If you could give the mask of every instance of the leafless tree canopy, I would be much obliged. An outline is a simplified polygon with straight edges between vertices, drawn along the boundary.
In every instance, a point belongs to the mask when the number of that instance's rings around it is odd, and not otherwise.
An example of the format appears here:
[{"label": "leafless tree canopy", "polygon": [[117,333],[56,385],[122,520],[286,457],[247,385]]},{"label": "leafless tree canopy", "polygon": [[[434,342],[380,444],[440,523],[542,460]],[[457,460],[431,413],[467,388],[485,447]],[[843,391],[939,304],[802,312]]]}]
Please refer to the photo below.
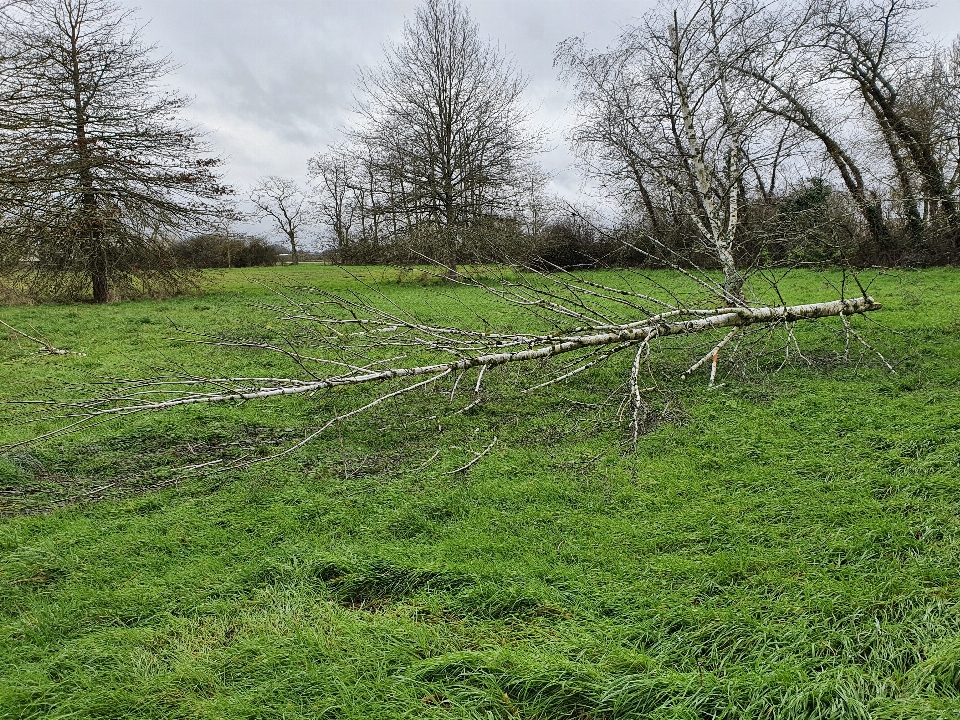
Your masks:
[{"label": "leafless tree canopy", "polygon": [[290,245],[293,265],[299,263],[299,252],[300,232],[306,222],[306,197],[295,181],[289,178],[277,176],[265,176],[250,189],[249,198],[255,209],[255,216],[259,219],[269,219],[275,229],[285,235]]},{"label": "leafless tree canopy", "polygon": [[[924,4],[905,0],[788,0],[770,5],[749,0],[703,0],[648,14],[640,24],[626,29],[615,46],[605,51],[590,51],[581,38],[568,39],[560,46],[556,60],[576,90],[580,120],[571,137],[589,171],[621,201],[643,229],[682,248],[690,236],[698,243],[728,243],[730,251],[748,263],[784,253],[770,244],[798,246],[804,259],[819,260],[825,255],[803,246],[813,235],[828,236],[833,248],[826,257],[860,262],[939,261],[955,256],[958,248],[958,179],[960,75],[956,45],[949,52],[930,44],[914,29],[915,12]],[[825,224],[811,234],[810,216],[794,221],[812,202]],[[719,204],[727,208],[720,224],[709,218]],[[729,236],[724,240],[715,228],[723,226]]]},{"label": "leafless tree canopy", "polygon": [[156,58],[154,48],[144,43],[130,13],[108,0],[33,0],[7,8],[0,25],[3,58],[0,64],[0,257],[8,275],[25,284],[29,292],[40,297],[73,297],[91,293],[95,302],[104,302],[114,293],[169,290],[183,282],[169,251],[169,242],[177,234],[194,230],[213,214],[224,192],[215,169],[221,161],[209,155],[197,131],[176,119],[187,99],[159,85],[171,68],[168,58]]},{"label": "leafless tree canopy", "polygon": [[356,232],[355,224],[358,216],[362,217],[361,213],[362,203],[359,186],[355,179],[355,173],[346,148],[341,147],[313,156],[308,163],[308,171],[314,185],[311,195],[311,206],[319,225],[330,230],[332,235],[331,240],[336,248],[342,252],[348,249],[354,244]]},{"label": "leafless tree canopy", "polygon": [[774,183],[789,138],[783,127],[762,112],[763,95],[756,94],[756,85],[735,70],[756,48],[758,41],[742,31],[755,21],[759,10],[749,3],[709,2],[696,7],[687,15],[649,15],[642,26],[627,31],[615,49],[599,54],[588,53],[577,38],[562,46],[558,58],[579,91],[582,119],[575,136],[576,145],[587,154],[591,153],[627,202],[633,201],[645,212],[655,233],[668,224],[691,225],[696,244],[719,262],[726,276],[725,286],[729,301],[742,301],[743,275],[735,269],[734,247],[741,232],[741,218],[744,195],[765,190]]},{"label": "leafless tree canopy", "polygon": [[362,71],[359,86],[359,125],[348,130],[350,145],[317,157],[311,165],[319,183],[323,212],[330,220],[338,244],[359,237],[375,244],[390,238],[428,233],[438,238],[437,257],[454,270],[465,247],[481,226],[490,229],[490,221],[515,214],[520,189],[538,144],[527,130],[522,94],[527,82],[508,58],[481,36],[466,7],[457,0],[426,0],[405,25],[401,42],[388,47],[382,65]]},{"label": "leafless tree canopy", "polygon": [[954,246],[960,241],[960,217],[957,204],[958,136],[957,102],[960,98],[958,67],[948,67],[953,57],[923,45],[912,22],[912,13],[925,4],[901,0],[882,3],[875,1],[858,5],[842,3],[838,6],[824,5],[822,21],[823,45],[832,64],[833,74],[853,87],[870,113],[888,156],[908,233],[915,243],[924,243],[924,223],[946,228]]}]

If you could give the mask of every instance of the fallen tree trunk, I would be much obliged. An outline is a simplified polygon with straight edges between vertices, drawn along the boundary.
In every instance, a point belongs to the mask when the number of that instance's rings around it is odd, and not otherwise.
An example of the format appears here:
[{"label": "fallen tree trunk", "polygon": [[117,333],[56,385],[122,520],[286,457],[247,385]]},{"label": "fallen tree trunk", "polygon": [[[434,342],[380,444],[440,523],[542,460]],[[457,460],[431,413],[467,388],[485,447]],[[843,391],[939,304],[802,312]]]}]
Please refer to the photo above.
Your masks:
[{"label": "fallen tree trunk", "polygon": [[[315,392],[348,385],[359,385],[427,375],[445,375],[477,368],[489,368],[507,364],[540,361],[581,349],[614,345],[645,345],[655,338],[696,334],[726,328],[741,328],[761,324],[784,323],[833,317],[846,317],[880,309],[882,305],[869,296],[793,306],[722,308],[715,310],[681,310],[676,312],[698,316],[691,319],[676,321],[664,320],[663,315],[598,332],[571,335],[543,336],[511,336],[511,344],[532,346],[522,350],[480,354],[448,362],[364,372],[352,372],[310,381],[277,378],[256,388],[245,388],[234,391],[207,393],[188,393],[181,397],[160,401],[137,402],[129,395],[104,398],[99,401],[120,403],[114,407],[90,408],[90,416],[125,415],[134,412],[154,411],[195,404],[251,400]],[[211,379],[198,382],[217,384],[240,383],[243,379]],[[450,328],[428,328],[435,332],[457,333]],[[504,336],[487,335],[499,342]],[[475,338],[477,333],[461,331]]]}]

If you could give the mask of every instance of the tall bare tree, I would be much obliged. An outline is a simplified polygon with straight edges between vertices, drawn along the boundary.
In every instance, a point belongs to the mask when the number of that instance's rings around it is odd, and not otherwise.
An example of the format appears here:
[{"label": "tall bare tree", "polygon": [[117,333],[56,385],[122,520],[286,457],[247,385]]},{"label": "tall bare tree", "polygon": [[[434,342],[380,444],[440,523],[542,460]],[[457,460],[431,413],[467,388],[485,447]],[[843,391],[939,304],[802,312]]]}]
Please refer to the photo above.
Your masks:
[{"label": "tall bare tree", "polygon": [[[849,203],[859,212],[860,222],[846,224],[861,262],[898,262],[902,257],[936,259],[950,256],[960,239],[956,109],[960,104],[956,55],[925,41],[915,28],[916,11],[925,4],[911,0],[784,0],[774,5],[742,0],[701,0],[678,3],[672,24],[664,10],[651,13],[639,25],[625,29],[617,45],[603,52],[589,52],[577,38],[562,43],[557,60],[576,88],[580,118],[571,138],[590,171],[660,238],[696,234],[683,230],[686,223],[704,238],[714,233],[710,205],[724,204],[724,224],[734,219],[731,248],[755,245],[756,225],[748,216],[777,213],[783,197],[808,185],[841,187],[847,194],[829,203],[838,216],[850,217],[842,205]],[[725,173],[733,194],[718,192]]]},{"label": "tall bare tree", "polygon": [[349,159],[343,151],[332,150],[315,156],[308,161],[308,172],[313,183],[313,190],[311,194],[311,206],[321,226],[330,228],[337,251],[342,255],[346,253],[351,243],[356,205],[352,196],[351,186],[353,181]]},{"label": "tall bare tree", "polygon": [[960,233],[956,176],[956,110],[960,89],[952,70],[953,56],[925,40],[915,25],[916,13],[927,4],[910,0],[798,0],[779,8],[782,21],[771,27],[764,50],[748,57],[743,70],[774,91],[766,109],[792,123],[822,149],[861,214],[877,258],[893,262],[905,255],[934,257],[943,252],[942,237],[955,249]]},{"label": "tall bare tree", "polygon": [[762,45],[770,18],[754,0],[705,0],[676,8],[672,14],[652,12],[639,25],[625,30],[616,46],[603,52],[588,51],[578,37],[561,44],[556,60],[575,87],[581,121],[573,132],[573,143],[604,182],[621,188],[621,195],[638,197],[637,205],[645,210],[650,230],[660,235],[666,225],[688,226],[697,252],[722,268],[727,303],[743,303],[744,272],[737,257],[743,234],[742,223],[748,199],[771,193],[793,146],[789,126],[764,111],[764,102],[770,91],[739,70],[741,63]]},{"label": "tall bare tree", "polygon": [[374,189],[383,211],[392,217],[390,225],[402,231],[423,223],[435,227],[443,238],[443,262],[452,272],[457,268],[459,248],[472,227],[476,227],[485,218],[513,210],[520,170],[536,151],[536,139],[525,130],[526,120],[522,97],[527,81],[507,58],[490,42],[482,40],[467,8],[457,0],[425,0],[405,25],[401,42],[388,47],[382,65],[361,72],[358,109],[363,122],[350,133],[356,144],[369,150],[377,185]]},{"label": "tall bare tree", "polygon": [[274,229],[285,235],[290,245],[293,264],[299,264],[299,251],[300,231],[307,221],[307,204],[305,195],[294,179],[277,176],[265,176],[250,189],[249,199],[255,210],[255,216],[259,219],[267,219],[271,221]]},{"label": "tall bare tree", "polygon": [[34,294],[74,297],[91,291],[94,302],[104,302],[115,292],[172,290],[183,283],[169,248],[174,235],[195,231],[214,215],[227,191],[216,172],[221,160],[210,156],[199,132],[177,118],[188,100],[160,85],[172,67],[168,58],[155,58],[155,47],[145,44],[130,12],[108,0],[34,0],[9,7],[0,24],[4,59],[0,79],[0,181],[5,199],[0,236],[0,250],[7,269],[32,286]]},{"label": "tall bare tree", "polygon": [[923,242],[924,226],[921,205],[926,205],[928,221],[942,220],[956,241],[960,240],[960,207],[955,188],[950,186],[950,171],[944,167],[944,158],[938,154],[937,124],[952,117],[959,88],[953,87],[933,47],[922,40],[914,22],[915,13],[928,5],[914,0],[846,0],[828,3],[816,2],[823,34],[822,45],[833,65],[835,75],[850,82],[873,118],[888,155],[895,179],[907,232],[915,245]]},{"label": "tall bare tree", "polygon": [[764,92],[764,110],[797,128],[808,141],[802,153],[809,164],[815,165],[818,153],[825,157],[862,217],[865,231],[873,247],[882,254],[888,254],[893,244],[893,233],[884,214],[881,197],[883,188],[874,174],[866,170],[877,165],[876,155],[862,152],[865,141],[859,108],[850,104],[846,91],[834,81],[834,67],[823,50],[818,9],[808,2],[785,4],[777,9],[780,22],[769,25],[766,40],[756,53],[744,57],[740,70],[755,79],[770,92]]}]

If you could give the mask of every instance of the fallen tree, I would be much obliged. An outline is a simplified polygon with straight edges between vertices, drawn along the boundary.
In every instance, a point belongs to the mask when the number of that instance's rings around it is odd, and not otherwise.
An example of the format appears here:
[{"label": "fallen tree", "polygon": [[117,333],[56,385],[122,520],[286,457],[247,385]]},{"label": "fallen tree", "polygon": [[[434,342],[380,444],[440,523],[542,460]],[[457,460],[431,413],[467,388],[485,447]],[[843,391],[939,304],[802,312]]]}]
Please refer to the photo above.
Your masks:
[{"label": "fallen tree", "polygon": [[[68,402],[41,402],[59,408],[66,423],[27,442],[45,440],[130,414],[168,410],[189,405],[255,401],[286,396],[330,392],[349,386],[378,387],[370,401],[327,420],[282,454],[302,447],[333,425],[424,386],[452,378],[451,401],[467,372],[476,371],[471,406],[477,404],[485,373],[497,367],[518,364],[547,370],[547,376],[535,375],[524,391],[535,391],[568,380],[626,350],[633,352],[627,396],[632,413],[631,428],[635,439],[642,431],[640,416],[651,388],[641,388],[640,378],[657,341],[698,336],[710,337],[705,354],[699,344],[689,349],[696,353],[676,374],[683,379],[708,366],[713,385],[721,352],[738,337],[741,342],[753,329],[784,330],[782,350],[789,356],[795,323],[838,317],[848,344],[852,338],[873,350],[851,324],[849,318],[882,308],[865,290],[860,296],[798,305],[749,304],[715,307],[690,307],[677,296],[668,301],[647,294],[615,287],[566,272],[554,273],[509,271],[493,284],[459,273],[459,284],[489,293],[504,306],[525,311],[531,322],[554,327],[544,332],[497,331],[483,318],[484,329],[472,329],[459,324],[439,325],[421,321],[405,309],[395,306],[372,286],[366,295],[345,296],[310,287],[308,300],[295,300],[291,290],[280,291],[286,303],[270,307],[288,328],[282,335],[283,341],[233,340],[207,333],[194,333],[187,341],[281,355],[300,369],[299,377],[199,377],[192,375],[123,381],[96,397]],[[725,294],[708,273],[682,271],[676,276],[695,281],[696,287],[715,287],[715,299]],[[374,304],[370,298],[380,296],[381,304]]]},{"label": "fallen tree", "polygon": [[[104,415],[168,409],[191,404],[251,400],[321,391],[347,385],[355,385],[435,374],[431,381],[455,372],[543,360],[585,348],[638,345],[638,352],[645,351],[653,339],[678,335],[690,335],[723,328],[738,329],[758,324],[784,323],[833,317],[843,317],[880,309],[882,305],[869,296],[793,306],[722,308],[710,310],[678,309],[625,325],[594,328],[581,334],[545,335],[497,335],[450,328],[422,326],[398,320],[388,327],[381,322],[386,330],[403,329],[425,334],[415,344],[437,348],[447,344],[448,351],[459,355],[468,345],[477,351],[485,339],[498,348],[525,347],[460,358],[449,362],[371,371],[368,367],[352,366],[349,372],[311,381],[288,378],[277,379],[257,388],[208,393],[192,392],[174,399],[159,401],[131,399],[130,403],[95,411]],[[310,357],[266,344],[244,343],[245,346],[280,352],[302,362],[326,363],[330,361]],[[239,379],[211,378],[199,382],[214,385],[237,383]],[[728,342],[729,334],[705,357],[716,358],[720,348]],[[123,402],[122,396],[99,399],[96,404]],[[669,318],[692,315],[693,319],[669,321]],[[691,366],[685,376],[702,365],[702,361]],[[357,324],[372,324],[373,321],[356,320]],[[595,363],[578,367],[577,373]],[[236,343],[220,342],[220,346]],[[564,380],[574,374],[565,373]]]}]

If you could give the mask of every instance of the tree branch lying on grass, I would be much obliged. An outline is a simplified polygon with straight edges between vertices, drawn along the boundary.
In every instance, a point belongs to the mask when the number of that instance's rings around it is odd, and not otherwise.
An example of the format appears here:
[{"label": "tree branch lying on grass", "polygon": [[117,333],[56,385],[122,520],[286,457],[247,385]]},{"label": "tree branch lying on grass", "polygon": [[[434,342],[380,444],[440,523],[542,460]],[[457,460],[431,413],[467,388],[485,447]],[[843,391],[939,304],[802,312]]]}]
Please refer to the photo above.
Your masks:
[{"label": "tree branch lying on grass", "polygon": [[[372,370],[357,365],[351,372],[311,381],[288,378],[252,379],[272,381],[267,385],[249,390],[239,389],[225,392],[191,393],[170,400],[156,401],[141,399],[144,393],[107,398],[95,402],[129,402],[115,407],[95,409],[98,415],[117,414],[168,409],[182,405],[252,400],[320,391],[346,385],[356,385],[433,374],[445,376],[453,372],[547,359],[581,349],[601,346],[638,345],[642,351],[654,338],[694,334],[727,327],[741,328],[757,324],[782,323],[852,315],[880,309],[882,305],[870,297],[782,307],[742,308],[723,308],[716,310],[679,310],[603,332],[569,335],[496,336],[444,328],[428,328],[406,324],[396,326],[455,337],[456,333],[478,341],[485,337],[491,338],[495,347],[528,347],[522,350],[508,350],[467,357],[446,363]],[[701,315],[695,319],[670,322],[663,320],[664,316]],[[211,379],[201,381],[213,385],[236,383],[237,379]],[[246,346],[289,353],[273,346],[250,343]],[[684,378],[703,365],[702,359],[684,373]],[[704,359],[716,358],[716,351],[711,351]],[[717,345],[718,351],[730,336]],[[305,356],[297,354],[295,359],[306,360]],[[330,362],[319,358],[308,358],[320,362]],[[595,363],[580,366],[585,370]],[[564,379],[571,377],[573,373],[565,373]],[[156,393],[169,392],[157,389]],[[451,343],[450,352],[456,345]]]},{"label": "tree branch lying on grass", "polygon": [[71,354],[83,356],[85,354],[62,349],[55,347],[49,342],[41,337],[31,335],[18,328],[0,319],[0,325],[8,329],[12,335],[21,337],[42,346],[37,352],[42,354],[59,355],[69,355]]},{"label": "tree branch lying on grass", "polygon": [[[627,277],[621,289],[567,272],[548,272],[504,273],[496,283],[484,283],[461,272],[459,283],[493,296],[501,306],[525,313],[530,321],[553,328],[543,332],[493,331],[490,321],[480,317],[485,329],[471,329],[458,319],[445,324],[426,323],[367,284],[368,294],[339,295],[311,287],[309,301],[295,300],[290,290],[281,291],[287,305],[269,306],[292,329],[278,342],[228,339],[198,332],[189,342],[264,352],[289,359],[300,372],[286,377],[221,378],[186,376],[125,381],[99,397],[66,403],[40,402],[58,407],[68,424],[28,441],[33,443],[135,413],[168,410],[189,405],[252,401],[291,395],[315,394],[352,386],[381,387],[369,402],[328,419],[295,444],[267,459],[274,459],[302,447],[336,423],[361,414],[375,406],[419,388],[454,379],[449,395],[452,401],[466,372],[477,370],[472,407],[478,402],[485,371],[512,364],[553,370],[549,378],[533,375],[524,392],[539,390],[570,379],[629,349],[633,352],[627,397],[634,439],[642,432],[640,416],[645,406],[645,391],[640,382],[641,370],[647,367],[657,341],[725,332],[718,341],[711,340],[706,355],[701,349],[677,376],[685,379],[709,363],[711,386],[715,380],[720,352],[738,335],[745,336],[754,328],[788,327],[786,353],[796,340],[790,329],[795,322],[840,317],[847,337],[866,342],[850,328],[849,317],[881,309],[881,305],[868,295],[808,304],[687,307],[677,293],[668,301],[633,289]],[[696,277],[702,283],[710,283],[709,274]]]}]

